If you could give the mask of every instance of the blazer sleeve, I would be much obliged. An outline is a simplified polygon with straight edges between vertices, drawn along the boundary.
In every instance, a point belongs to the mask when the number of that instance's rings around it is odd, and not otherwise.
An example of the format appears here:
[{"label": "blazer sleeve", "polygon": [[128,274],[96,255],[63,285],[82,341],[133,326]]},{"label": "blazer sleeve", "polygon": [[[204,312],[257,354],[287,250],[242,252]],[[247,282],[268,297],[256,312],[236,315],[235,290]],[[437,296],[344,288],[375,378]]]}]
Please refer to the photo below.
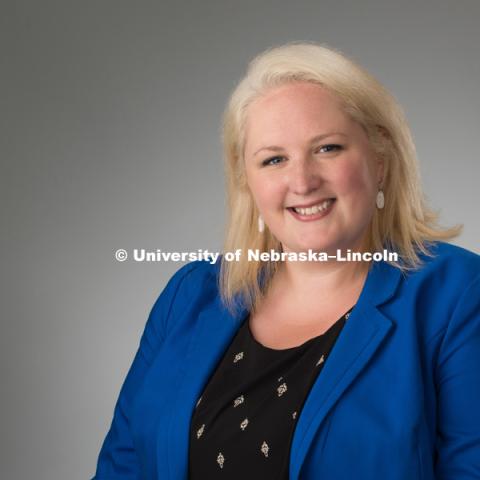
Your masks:
[{"label": "blazer sleeve", "polygon": [[440,348],[436,373],[437,397],[437,427],[435,472],[437,480],[480,480],[480,277],[478,277],[466,287],[448,325]]},{"label": "blazer sleeve", "polygon": [[167,321],[181,283],[185,278],[195,267],[197,262],[192,262],[179,269],[170,280],[156,301],[151,310],[142,335],[138,349],[120,391],[114,410],[113,419],[100,451],[97,463],[96,473],[92,480],[137,480],[141,478],[141,472],[140,467],[130,431],[129,422],[132,403],[136,393],[143,380],[145,375],[165,337]]}]

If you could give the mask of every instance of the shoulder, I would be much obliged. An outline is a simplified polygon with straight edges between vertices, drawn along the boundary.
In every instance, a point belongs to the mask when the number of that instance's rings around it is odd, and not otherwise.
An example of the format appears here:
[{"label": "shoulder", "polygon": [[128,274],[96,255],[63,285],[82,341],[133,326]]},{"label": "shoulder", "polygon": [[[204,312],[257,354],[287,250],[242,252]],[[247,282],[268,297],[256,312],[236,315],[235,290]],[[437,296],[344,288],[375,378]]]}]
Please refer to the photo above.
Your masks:
[{"label": "shoulder", "polygon": [[480,276],[480,255],[459,246],[443,242],[436,242],[429,245],[429,251],[431,255],[421,254],[422,265],[419,268],[413,275],[432,277],[432,275],[441,276],[444,283],[452,283],[460,281],[472,281]]},{"label": "shoulder", "polygon": [[188,262],[175,271],[159,294],[151,309],[146,330],[152,330],[158,338],[163,339],[173,325],[178,324],[178,319],[186,316],[196,316],[192,308],[204,308],[208,302],[217,301],[219,295],[217,286],[218,268],[215,264],[210,264],[207,260]]},{"label": "shoulder", "polygon": [[478,266],[480,263],[480,255],[476,254],[476,253],[454,244],[443,242],[435,242],[430,244],[430,249],[433,254],[433,258],[444,261],[451,261],[464,263],[464,262],[468,263],[472,262]]},{"label": "shoulder", "polygon": [[467,330],[480,324],[480,256],[461,247],[443,242],[436,242],[429,245],[430,255],[421,255],[422,264],[415,269],[401,272],[398,268],[391,266],[379,265],[379,275],[370,285],[369,292],[373,298],[380,298],[381,292],[393,285],[383,307],[386,314],[399,328],[411,325],[419,331],[418,335],[425,340],[425,345],[435,338],[441,343],[445,333],[454,325],[467,325]]},{"label": "shoulder", "polygon": [[458,306],[465,301],[466,296],[475,295],[479,288],[480,280],[480,256],[475,253],[458,246],[442,242],[436,242],[429,245],[430,255],[421,255],[422,264],[416,269],[405,272],[396,296],[398,301],[409,304],[413,302],[415,308],[434,312],[437,318],[444,316],[448,318]]},{"label": "shoulder", "polygon": [[170,278],[165,289],[169,289],[174,296],[189,296],[201,294],[204,295],[209,291],[215,291],[217,287],[218,272],[219,268],[216,263],[213,264],[205,260],[200,260],[187,263],[178,269]]},{"label": "shoulder", "polygon": [[174,279],[189,280],[187,281],[197,280],[201,278],[214,277],[217,275],[218,268],[217,262],[213,264],[206,260],[199,260],[195,261],[189,262],[182,266],[175,272],[171,278]]}]

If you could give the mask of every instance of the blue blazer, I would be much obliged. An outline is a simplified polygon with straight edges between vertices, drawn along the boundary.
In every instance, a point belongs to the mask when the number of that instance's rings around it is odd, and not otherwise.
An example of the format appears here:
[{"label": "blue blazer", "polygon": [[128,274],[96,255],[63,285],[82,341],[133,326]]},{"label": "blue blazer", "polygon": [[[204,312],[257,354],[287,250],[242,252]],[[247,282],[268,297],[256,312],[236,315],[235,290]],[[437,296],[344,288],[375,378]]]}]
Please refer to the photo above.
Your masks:
[{"label": "blue blazer", "polygon": [[[438,242],[433,249],[435,257],[423,257],[425,264],[419,269],[407,274],[383,262],[373,263],[359,300],[336,342],[301,411],[293,439],[290,456],[290,478],[309,480],[413,480],[417,479],[466,480],[480,479],[480,256],[456,246]],[[175,273],[152,308],[134,360],[119,394],[112,423],[99,454],[95,480],[180,480],[188,478],[188,454],[190,421],[197,399],[247,313],[244,309],[232,316],[221,305],[217,285],[219,266],[200,261],[187,264]]]}]

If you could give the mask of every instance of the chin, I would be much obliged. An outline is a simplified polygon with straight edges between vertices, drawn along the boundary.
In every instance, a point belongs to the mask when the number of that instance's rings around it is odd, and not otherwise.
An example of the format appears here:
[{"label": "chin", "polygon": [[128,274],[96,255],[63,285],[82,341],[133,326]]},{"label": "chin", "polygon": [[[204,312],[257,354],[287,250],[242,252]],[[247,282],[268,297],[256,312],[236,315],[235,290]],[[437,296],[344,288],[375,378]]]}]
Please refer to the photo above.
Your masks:
[{"label": "chin", "polygon": [[310,250],[313,252],[322,253],[324,252],[330,254],[336,254],[337,249],[338,247],[327,244],[310,243],[312,244],[307,244],[299,245],[294,248],[288,249],[289,251],[298,252],[296,253],[303,252],[307,252]]},{"label": "chin", "polygon": [[330,242],[332,241],[324,242],[326,241],[321,242],[317,239],[312,239],[309,241],[299,242],[298,245],[302,251],[306,251],[310,250],[316,252],[332,252],[336,253],[338,246],[337,246],[339,242]]}]

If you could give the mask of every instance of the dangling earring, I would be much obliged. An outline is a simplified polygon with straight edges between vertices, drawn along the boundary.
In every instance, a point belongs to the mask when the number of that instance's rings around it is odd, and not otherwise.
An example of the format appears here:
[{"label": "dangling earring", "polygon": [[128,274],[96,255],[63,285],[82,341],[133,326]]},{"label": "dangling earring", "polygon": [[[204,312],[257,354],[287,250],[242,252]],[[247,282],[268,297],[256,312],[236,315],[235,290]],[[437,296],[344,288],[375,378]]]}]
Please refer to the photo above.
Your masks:
[{"label": "dangling earring", "polygon": [[265,229],[265,224],[263,219],[261,215],[259,215],[258,220],[258,229],[259,233],[263,233]]},{"label": "dangling earring", "polygon": [[385,200],[383,191],[384,190],[380,189],[377,194],[376,199],[376,205],[378,209],[383,209],[385,204]]}]

